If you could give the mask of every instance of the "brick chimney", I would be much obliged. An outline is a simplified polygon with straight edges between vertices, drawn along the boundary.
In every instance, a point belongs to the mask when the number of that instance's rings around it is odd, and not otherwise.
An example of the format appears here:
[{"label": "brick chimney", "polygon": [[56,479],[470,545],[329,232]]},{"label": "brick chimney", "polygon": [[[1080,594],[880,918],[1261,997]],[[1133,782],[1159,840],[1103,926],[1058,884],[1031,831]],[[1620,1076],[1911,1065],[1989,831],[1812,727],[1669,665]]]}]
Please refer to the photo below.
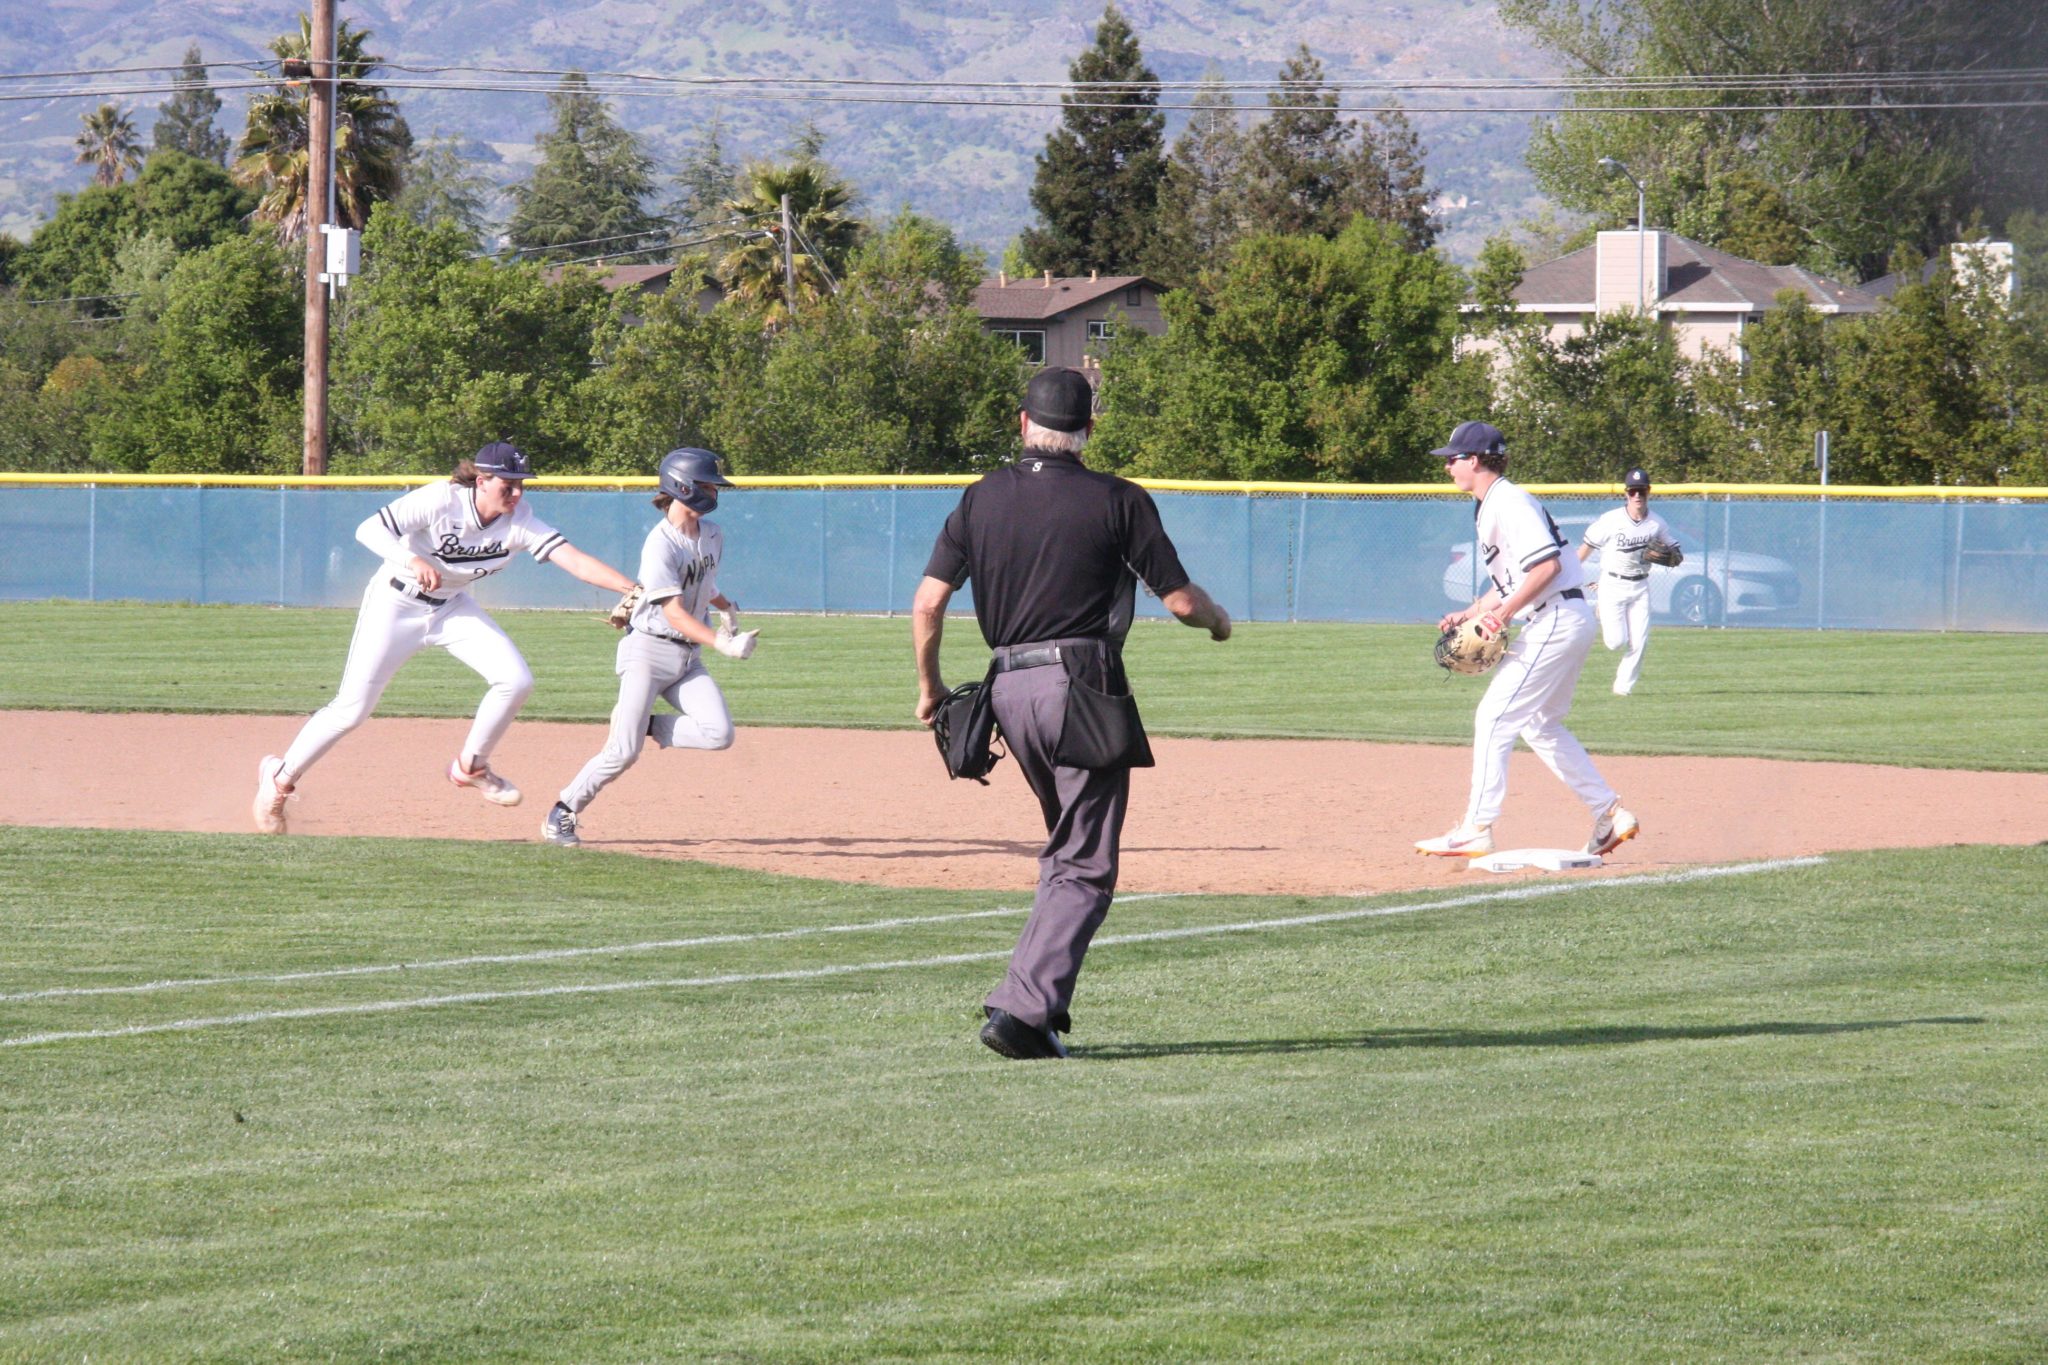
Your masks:
[{"label": "brick chimney", "polygon": [[1043,272],[1043,288],[1051,289],[1053,277],[1051,271],[1048,269]]},{"label": "brick chimney", "polygon": [[1659,229],[1641,233],[1633,228],[1599,232],[1596,247],[1595,310],[1599,313],[1638,308],[1639,292],[1645,308],[1654,313],[1656,303],[1666,290],[1666,234]]},{"label": "brick chimney", "polygon": [[999,287],[1008,287],[1008,282],[1007,274],[1005,270],[999,270],[998,280],[999,282]]}]

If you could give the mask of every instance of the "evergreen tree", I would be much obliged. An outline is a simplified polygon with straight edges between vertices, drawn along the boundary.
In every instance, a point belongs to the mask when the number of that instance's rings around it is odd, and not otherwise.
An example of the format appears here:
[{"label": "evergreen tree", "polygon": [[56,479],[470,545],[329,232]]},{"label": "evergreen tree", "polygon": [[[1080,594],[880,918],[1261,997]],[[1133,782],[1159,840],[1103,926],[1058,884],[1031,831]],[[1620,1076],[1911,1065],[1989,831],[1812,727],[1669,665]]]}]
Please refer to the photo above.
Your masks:
[{"label": "evergreen tree", "polygon": [[1143,60],[1136,37],[1113,3],[1106,8],[1091,45],[1068,68],[1075,89],[1062,96],[1062,125],[1049,136],[1029,196],[1041,222],[1024,233],[1024,250],[1034,269],[1072,276],[1094,270],[1125,274],[1138,268],[1150,245],[1165,168],[1162,115],[1157,111],[1157,85],[1101,86],[1103,82],[1156,83],[1157,78]]},{"label": "evergreen tree", "polygon": [[1267,98],[1273,112],[1248,137],[1246,159],[1247,217],[1255,230],[1335,236],[1357,213],[1396,225],[1415,249],[1425,249],[1435,240],[1420,143],[1403,114],[1383,113],[1372,127],[1339,116],[1339,96],[1326,85],[1322,64],[1303,44],[1281,69],[1276,87]]},{"label": "evergreen tree", "polygon": [[492,183],[462,156],[456,137],[434,138],[413,150],[405,165],[404,186],[393,205],[414,222],[424,225],[446,222],[459,226],[473,244],[480,242],[488,229],[487,205],[492,192]]},{"label": "evergreen tree", "polygon": [[229,137],[217,129],[214,121],[222,106],[222,99],[212,90],[198,43],[187,48],[180,73],[175,79],[177,92],[158,106],[160,112],[152,133],[155,150],[174,150],[224,166],[231,143]]},{"label": "evergreen tree", "polygon": [[545,259],[563,260],[602,255],[616,259],[652,247],[660,235],[661,223],[645,207],[653,191],[652,162],[637,137],[620,125],[581,72],[570,72],[548,99],[554,118],[553,128],[538,139],[541,158],[531,177],[511,190],[515,208],[506,230],[512,246]]},{"label": "evergreen tree", "polygon": [[1213,66],[1194,95],[1195,112],[1173,148],[1160,190],[1157,229],[1145,259],[1145,273],[1171,288],[1192,284],[1202,271],[1220,266],[1232,245],[1242,236],[1244,220],[1244,137],[1237,125],[1235,102]]},{"label": "evergreen tree", "polygon": [[78,151],[77,162],[94,166],[94,185],[108,187],[121,183],[126,172],[139,169],[143,158],[132,121],[127,113],[112,103],[104,103],[81,118],[82,129],[74,141]]},{"label": "evergreen tree", "polygon": [[1346,184],[1353,172],[1353,125],[1337,115],[1338,96],[1326,87],[1322,65],[1304,43],[1282,67],[1276,88],[1267,95],[1271,113],[1249,134],[1246,158],[1246,211],[1251,227],[1262,232],[1334,236],[1349,216],[1340,204]]},{"label": "evergreen tree", "polygon": [[670,217],[701,227],[724,215],[726,202],[737,194],[739,171],[731,160],[721,117],[715,113],[686,153],[681,169],[675,177],[677,196],[669,208]]}]

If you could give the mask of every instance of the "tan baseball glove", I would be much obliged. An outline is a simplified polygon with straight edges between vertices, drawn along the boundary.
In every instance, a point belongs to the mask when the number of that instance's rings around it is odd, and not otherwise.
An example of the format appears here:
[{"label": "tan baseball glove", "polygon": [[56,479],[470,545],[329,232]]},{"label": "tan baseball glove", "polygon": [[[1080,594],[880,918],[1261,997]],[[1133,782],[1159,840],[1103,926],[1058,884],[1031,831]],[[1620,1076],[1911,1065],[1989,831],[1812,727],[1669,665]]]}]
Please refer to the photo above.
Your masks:
[{"label": "tan baseball glove", "polygon": [[1652,541],[1643,551],[1645,560],[1651,564],[1669,567],[1675,567],[1683,563],[1683,551],[1676,542],[1661,537]]},{"label": "tan baseball glove", "polygon": [[1498,663],[1506,648],[1507,634],[1505,629],[1488,631],[1482,624],[1483,618],[1475,617],[1440,635],[1433,652],[1438,666],[1455,673],[1477,675],[1485,673]]},{"label": "tan baseball glove", "polygon": [[615,629],[622,630],[627,628],[634,612],[643,600],[644,588],[636,583],[629,591],[625,593],[603,618]]}]

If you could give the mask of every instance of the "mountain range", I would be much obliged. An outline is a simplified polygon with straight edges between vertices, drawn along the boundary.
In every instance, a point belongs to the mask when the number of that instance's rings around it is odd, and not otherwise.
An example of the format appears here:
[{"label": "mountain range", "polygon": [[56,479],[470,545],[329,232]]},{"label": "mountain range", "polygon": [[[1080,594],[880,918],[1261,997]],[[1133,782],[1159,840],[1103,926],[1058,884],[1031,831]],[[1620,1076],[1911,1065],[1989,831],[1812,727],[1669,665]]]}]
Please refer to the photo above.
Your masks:
[{"label": "mountain range", "polygon": [[[1089,0],[600,0],[342,0],[340,18],[373,34],[368,48],[388,63],[380,76],[420,140],[451,135],[496,185],[521,181],[534,163],[534,139],[549,123],[544,92],[562,69],[707,78],[821,78],[908,82],[867,92],[897,100],[935,82],[1060,83],[1103,11]],[[1027,197],[1036,155],[1059,118],[1055,90],[1012,92],[1022,106],[968,107],[762,97],[737,84],[614,99],[615,115],[642,138],[666,177],[714,116],[741,157],[774,156],[809,119],[826,135],[824,154],[858,187],[867,210],[884,216],[906,205],[952,224],[963,238],[996,252],[1032,220]],[[88,184],[88,170],[73,161],[80,116],[108,98],[130,110],[145,146],[163,94],[137,88],[167,81],[168,73],[111,74],[115,69],[176,64],[194,41],[210,64],[267,62],[269,39],[297,27],[299,9],[270,0],[36,0],[0,8],[0,230],[24,237],[54,208],[55,194]],[[1128,0],[1121,7],[1161,79],[1193,81],[1212,69],[1234,83],[1241,110],[1263,108],[1267,84],[1299,43],[1318,55],[1330,79],[1524,77],[1551,74],[1544,56],[1502,24],[1491,0]],[[1471,111],[1472,95],[1408,97],[1452,256],[1469,260],[1485,236],[1527,218],[1542,202],[1523,161],[1532,116]],[[258,76],[245,68],[215,64],[224,131],[239,134],[248,91],[226,87]],[[407,83],[508,83],[507,75],[406,69],[454,67],[537,71],[522,90],[411,89]],[[18,79],[32,72],[94,72],[53,82]],[[1353,91],[1346,104],[1377,105],[1379,95]],[[1169,112],[1169,139],[1187,115]]]}]

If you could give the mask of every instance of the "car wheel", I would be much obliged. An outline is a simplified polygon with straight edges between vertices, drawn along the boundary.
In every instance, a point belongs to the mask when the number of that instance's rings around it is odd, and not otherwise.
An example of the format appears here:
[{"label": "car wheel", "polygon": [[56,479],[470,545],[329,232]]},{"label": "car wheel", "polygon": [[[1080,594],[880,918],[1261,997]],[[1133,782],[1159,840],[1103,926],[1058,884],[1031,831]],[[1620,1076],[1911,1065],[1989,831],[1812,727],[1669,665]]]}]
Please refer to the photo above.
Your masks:
[{"label": "car wheel", "polygon": [[1683,622],[1693,625],[1713,624],[1721,620],[1722,608],[1722,594],[1707,578],[1695,576],[1682,581],[1672,592],[1671,605],[1673,613]]}]

